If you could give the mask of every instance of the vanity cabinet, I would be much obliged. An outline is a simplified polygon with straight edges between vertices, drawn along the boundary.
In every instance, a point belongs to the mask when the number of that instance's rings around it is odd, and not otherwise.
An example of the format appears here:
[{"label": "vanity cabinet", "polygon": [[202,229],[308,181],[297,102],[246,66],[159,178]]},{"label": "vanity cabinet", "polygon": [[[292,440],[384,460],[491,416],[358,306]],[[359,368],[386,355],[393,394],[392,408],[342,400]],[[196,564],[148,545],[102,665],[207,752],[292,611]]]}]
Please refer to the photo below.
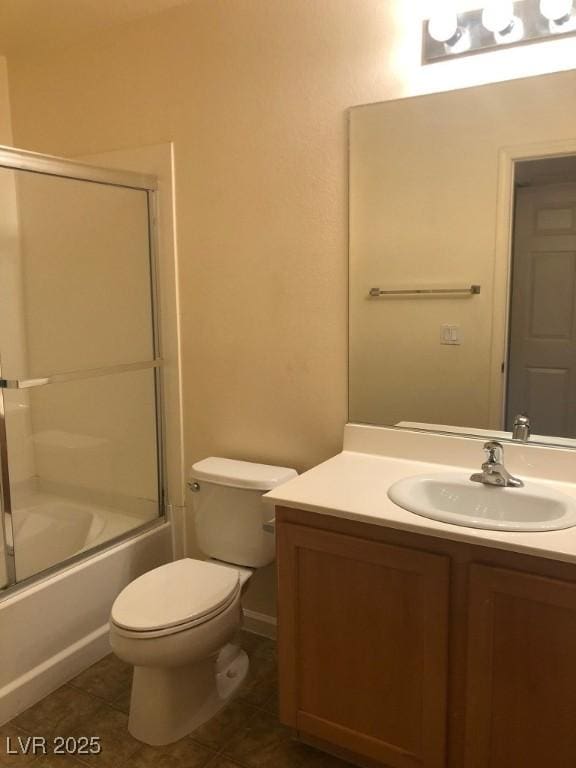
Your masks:
[{"label": "vanity cabinet", "polygon": [[298,510],[277,508],[277,530],[279,593],[279,659],[280,719],[296,731],[299,739],[362,765],[402,768],[563,768],[576,765],[576,566],[386,528]]},{"label": "vanity cabinet", "polygon": [[444,765],[447,669],[448,561],[446,557],[293,524],[281,524],[278,538],[281,605],[279,651],[281,670],[281,719],[298,730],[394,767],[405,768],[422,765],[438,768]]},{"label": "vanity cabinet", "polygon": [[467,677],[468,681],[465,706],[467,735],[466,768],[528,768],[532,767],[565,768],[576,765],[576,583],[472,563],[469,570],[469,585]]}]

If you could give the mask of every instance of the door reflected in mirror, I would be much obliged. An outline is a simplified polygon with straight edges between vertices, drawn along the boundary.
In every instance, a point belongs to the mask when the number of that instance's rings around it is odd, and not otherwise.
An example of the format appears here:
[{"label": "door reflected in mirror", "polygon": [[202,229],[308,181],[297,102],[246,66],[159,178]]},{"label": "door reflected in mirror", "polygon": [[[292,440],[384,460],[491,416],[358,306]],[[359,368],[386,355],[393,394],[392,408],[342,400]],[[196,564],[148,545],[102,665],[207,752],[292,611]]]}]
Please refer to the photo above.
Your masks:
[{"label": "door reflected in mirror", "polygon": [[353,108],[350,114],[350,314],[349,421],[489,435],[576,446],[576,100],[568,98],[576,88],[576,72],[557,74]]},{"label": "door reflected in mirror", "polygon": [[516,164],[511,284],[509,303],[510,317],[507,362],[507,384],[505,400],[505,428],[511,432],[517,413],[529,414],[533,429],[542,434],[576,438],[575,386],[576,376],[575,282],[576,270],[576,156],[521,162]]}]

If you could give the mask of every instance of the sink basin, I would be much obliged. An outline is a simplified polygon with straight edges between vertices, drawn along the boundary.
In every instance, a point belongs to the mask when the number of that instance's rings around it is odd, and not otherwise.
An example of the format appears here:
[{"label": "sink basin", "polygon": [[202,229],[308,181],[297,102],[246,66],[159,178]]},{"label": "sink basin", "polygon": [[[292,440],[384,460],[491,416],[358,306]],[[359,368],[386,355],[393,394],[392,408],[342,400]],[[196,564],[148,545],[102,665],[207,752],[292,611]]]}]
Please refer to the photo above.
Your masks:
[{"label": "sink basin", "polygon": [[440,473],[408,477],[393,484],[388,491],[389,498],[397,505],[413,513],[436,520],[456,525],[493,530],[514,531],[546,531],[564,529],[576,525],[576,500],[552,489],[529,481],[521,488],[504,488],[484,485],[469,480],[469,475],[464,473]]}]

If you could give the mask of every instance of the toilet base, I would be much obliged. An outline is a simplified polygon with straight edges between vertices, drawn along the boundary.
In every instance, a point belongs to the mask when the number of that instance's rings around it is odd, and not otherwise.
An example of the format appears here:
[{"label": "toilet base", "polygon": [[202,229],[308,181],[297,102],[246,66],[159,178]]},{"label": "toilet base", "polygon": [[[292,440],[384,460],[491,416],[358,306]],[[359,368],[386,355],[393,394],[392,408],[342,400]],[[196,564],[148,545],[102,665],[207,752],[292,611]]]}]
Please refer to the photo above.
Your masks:
[{"label": "toilet base", "polygon": [[249,669],[249,660],[246,652],[236,645],[227,643],[216,656],[186,667],[160,668],[135,666],[134,670],[128,730],[137,739],[145,743],[156,746],[170,744],[191,733],[212,718],[229,703],[230,699],[236,694],[246,677]]}]

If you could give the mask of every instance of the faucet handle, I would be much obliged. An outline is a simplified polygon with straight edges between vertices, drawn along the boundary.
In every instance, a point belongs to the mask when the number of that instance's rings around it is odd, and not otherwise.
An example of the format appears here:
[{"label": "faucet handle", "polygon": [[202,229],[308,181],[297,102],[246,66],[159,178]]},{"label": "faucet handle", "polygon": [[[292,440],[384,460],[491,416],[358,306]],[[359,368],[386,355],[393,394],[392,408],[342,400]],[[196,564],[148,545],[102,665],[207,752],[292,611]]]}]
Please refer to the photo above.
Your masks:
[{"label": "faucet handle", "polygon": [[496,464],[501,464],[503,457],[503,448],[502,444],[496,441],[489,441],[484,444],[484,449],[487,455],[487,463],[491,465]]}]

